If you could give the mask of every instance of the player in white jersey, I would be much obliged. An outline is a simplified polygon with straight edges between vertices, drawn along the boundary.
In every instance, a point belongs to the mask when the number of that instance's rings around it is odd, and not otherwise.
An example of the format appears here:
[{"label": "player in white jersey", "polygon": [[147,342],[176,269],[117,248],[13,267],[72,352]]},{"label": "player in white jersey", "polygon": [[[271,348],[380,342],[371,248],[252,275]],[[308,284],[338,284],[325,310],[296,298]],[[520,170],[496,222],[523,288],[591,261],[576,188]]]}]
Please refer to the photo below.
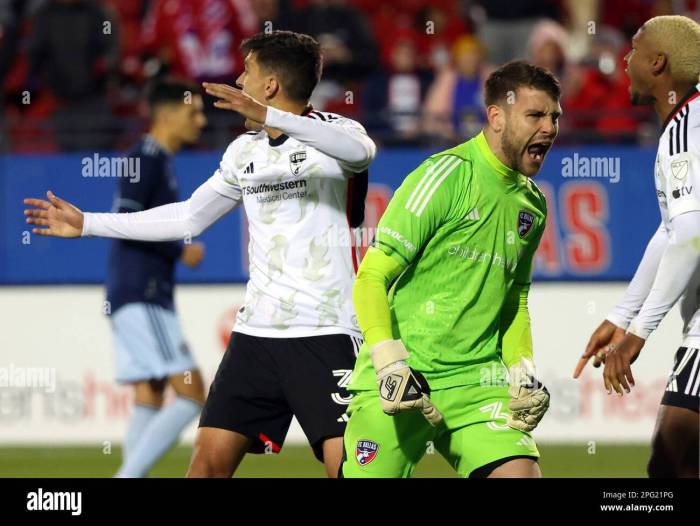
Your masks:
[{"label": "player in white jersey", "polygon": [[681,299],[681,311],[684,323],[683,338],[659,410],[648,468],[649,477],[698,477],[698,457],[700,366],[700,190],[700,25],[689,18],[681,16],[658,16],[647,21],[632,39],[632,49],[626,57],[632,103],[652,105],[663,123],[654,169],[656,188],[661,214],[661,224],[649,243],[637,270],[623,298],[593,334],[574,374],[575,379],[592,356],[596,367],[605,362],[604,383],[609,394],[613,389],[621,396],[635,385],[630,366],[640,353],[647,339],[668,312]]},{"label": "player in white jersey", "polygon": [[208,92],[219,97],[216,107],[235,110],[245,117],[249,131],[233,141],[224,154],[218,170],[185,201],[131,214],[86,214],[48,192],[49,201],[30,199],[24,202],[37,208],[25,211],[36,233],[63,237],[92,236],[158,241],[194,237],[238,205],[243,203],[249,224],[249,253],[250,275],[244,305],[240,308],[227,351],[219,367],[203,411],[188,476],[231,476],[246,452],[279,452],[293,416],[297,417],[318,459],[324,462],[329,476],[337,476],[342,456],[342,438],[350,396],[346,388],[361,340],[350,298],[357,260],[348,242],[350,225],[357,226],[357,214],[350,210],[350,204],[365,205],[362,191],[355,200],[349,187],[358,183],[366,185],[367,168],[375,156],[376,146],[359,123],[338,115],[313,111],[307,102],[321,75],[320,45],[310,36],[284,31],[255,35],[241,45],[246,56],[245,71],[237,81],[242,90],[223,85],[205,84]]}]

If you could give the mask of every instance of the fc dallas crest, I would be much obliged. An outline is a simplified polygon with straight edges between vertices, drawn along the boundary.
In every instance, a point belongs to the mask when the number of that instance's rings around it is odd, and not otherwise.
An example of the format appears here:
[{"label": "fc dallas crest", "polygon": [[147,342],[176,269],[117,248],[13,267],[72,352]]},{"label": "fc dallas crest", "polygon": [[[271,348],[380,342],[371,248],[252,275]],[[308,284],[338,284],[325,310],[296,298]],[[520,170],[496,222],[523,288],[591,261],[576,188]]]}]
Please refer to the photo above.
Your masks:
[{"label": "fc dallas crest", "polygon": [[528,234],[532,227],[534,223],[534,215],[531,213],[524,210],[520,210],[518,217],[518,233],[520,238],[524,238]]},{"label": "fc dallas crest", "polygon": [[379,445],[375,442],[370,440],[358,440],[356,447],[356,452],[355,452],[357,461],[360,466],[364,466],[372,462],[376,457],[379,449]]}]

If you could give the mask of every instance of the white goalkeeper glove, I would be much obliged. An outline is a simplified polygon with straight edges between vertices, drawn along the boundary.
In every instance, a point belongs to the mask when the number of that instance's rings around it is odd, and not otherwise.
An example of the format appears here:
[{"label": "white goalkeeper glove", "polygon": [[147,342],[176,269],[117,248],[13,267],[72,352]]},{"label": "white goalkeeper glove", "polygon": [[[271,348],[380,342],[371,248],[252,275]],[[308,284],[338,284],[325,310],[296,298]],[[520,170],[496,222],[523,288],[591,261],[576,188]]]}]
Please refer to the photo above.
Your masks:
[{"label": "white goalkeeper glove", "polygon": [[372,347],[370,353],[373,365],[376,372],[380,398],[383,410],[386,414],[393,415],[403,411],[420,410],[431,425],[436,426],[443,420],[442,415],[429,399],[430,389],[426,379],[421,373],[410,368],[405,361],[410,357],[401,340],[385,340]]},{"label": "white goalkeeper glove", "polygon": [[549,407],[550,395],[545,386],[535,378],[534,363],[522,357],[520,362],[509,368],[510,382],[509,394],[512,398],[509,404],[508,426],[526,432],[530,432],[537,426]]}]

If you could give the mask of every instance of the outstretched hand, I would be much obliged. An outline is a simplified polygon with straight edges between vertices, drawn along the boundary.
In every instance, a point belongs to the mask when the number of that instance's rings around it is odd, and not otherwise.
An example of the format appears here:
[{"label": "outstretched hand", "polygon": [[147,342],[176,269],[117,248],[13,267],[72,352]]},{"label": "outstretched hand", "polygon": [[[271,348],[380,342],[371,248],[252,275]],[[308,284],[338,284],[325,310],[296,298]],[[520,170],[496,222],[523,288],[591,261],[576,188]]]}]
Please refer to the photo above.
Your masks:
[{"label": "outstretched hand", "polygon": [[40,228],[33,228],[32,232],[39,235],[68,238],[81,237],[83,228],[84,216],[81,210],[70,203],[56,196],[49,190],[47,196],[48,201],[42,199],[32,198],[23,199],[24,204],[34,208],[24,209],[27,223],[38,226]]}]

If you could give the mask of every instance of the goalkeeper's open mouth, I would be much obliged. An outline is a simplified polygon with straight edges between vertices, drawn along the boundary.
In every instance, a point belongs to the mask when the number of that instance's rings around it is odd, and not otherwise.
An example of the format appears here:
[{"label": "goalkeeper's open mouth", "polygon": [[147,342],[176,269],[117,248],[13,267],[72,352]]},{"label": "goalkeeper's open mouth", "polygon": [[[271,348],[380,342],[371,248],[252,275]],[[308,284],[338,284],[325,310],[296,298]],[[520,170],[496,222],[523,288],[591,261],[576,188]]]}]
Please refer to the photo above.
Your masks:
[{"label": "goalkeeper's open mouth", "polygon": [[546,141],[532,141],[526,148],[526,153],[529,160],[534,163],[538,164],[542,163],[547,152],[552,146],[552,142]]}]

